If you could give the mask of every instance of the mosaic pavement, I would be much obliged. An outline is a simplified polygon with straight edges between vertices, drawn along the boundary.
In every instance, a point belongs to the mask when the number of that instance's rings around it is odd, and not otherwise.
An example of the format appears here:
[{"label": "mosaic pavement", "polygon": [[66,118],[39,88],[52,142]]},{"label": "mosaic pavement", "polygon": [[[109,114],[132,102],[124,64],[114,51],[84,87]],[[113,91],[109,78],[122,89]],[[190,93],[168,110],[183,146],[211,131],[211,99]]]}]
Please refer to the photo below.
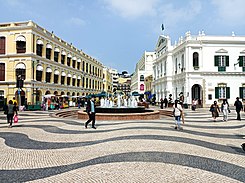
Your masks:
[{"label": "mosaic pavement", "polygon": [[51,112],[42,111],[34,112],[21,112],[19,116],[19,123],[15,124],[13,128],[8,128],[4,115],[1,111],[0,118],[0,182],[106,182],[157,182],[161,183],[166,182],[237,182],[245,182],[245,153],[241,148],[241,144],[245,142],[245,116],[242,112],[243,121],[236,121],[234,109],[228,122],[223,122],[221,116],[217,122],[213,122],[207,109],[200,109],[194,112],[189,110],[185,110],[186,118],[183,130],[175,130],[173,119],[169,117],[163,117],[159,120],[143,121],[97,121],[97,129],[92,129],[90,125],[87,130],[84,127],[84,121],[68,118],[56,118],[50,117]]}]

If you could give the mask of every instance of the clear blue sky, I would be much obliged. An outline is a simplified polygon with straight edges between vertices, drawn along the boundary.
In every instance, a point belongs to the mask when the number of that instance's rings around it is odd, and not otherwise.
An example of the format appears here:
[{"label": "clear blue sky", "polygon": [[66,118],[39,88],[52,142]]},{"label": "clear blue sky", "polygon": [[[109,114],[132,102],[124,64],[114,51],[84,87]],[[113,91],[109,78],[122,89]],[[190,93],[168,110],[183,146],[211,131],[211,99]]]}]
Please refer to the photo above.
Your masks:
[{"label": "clear blue sky", "polygon": [[55,35],[70,43],[98,60],[105,65],[116,69],[120,72],[126,70],[131,74],[135,69],[135,65],[141,57],[144,51],[154,51],[158,37],[162,32],[160,27],[163,22],[165,27],[164,34],[171,37],[172,43],[180,37],[185,35],[185,32],[190,31],[192,35],[197,35],[199,31],[204,30],[206,35],[230,35],[233,30],[236,35],[245,36],[245,0],[0,0],[0,5],[1,9],[0,18],[0,22],[11,22],[32,20],[49,31],[54,31]]}]

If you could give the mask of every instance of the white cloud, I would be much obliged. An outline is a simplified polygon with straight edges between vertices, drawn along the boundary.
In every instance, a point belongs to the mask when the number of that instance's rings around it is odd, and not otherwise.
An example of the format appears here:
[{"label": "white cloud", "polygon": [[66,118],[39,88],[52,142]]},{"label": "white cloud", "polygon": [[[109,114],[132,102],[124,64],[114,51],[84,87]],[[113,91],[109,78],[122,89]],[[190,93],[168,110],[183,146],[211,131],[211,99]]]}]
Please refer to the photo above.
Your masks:
[{"label": "white cloud", "polygon": [[86,23],[83,19],[75,17],[71,17],[73,18],[70,18],[69,23],[74,24],[72,25],[82,26],[86,25]]},{"label": "white cloud", "polygon": [[191,0],[193,1],[189,1],[189,3],[184,6],[178,7],[173,4],[167,4],[161,5],[161,7],[159,9],[159,15],[164,18],[164,23],[168,24],[169,25],[174,25],[180,22],[189,21],[195,19],[197,15],[201,12],[202,8],[202,5],[200,1],[198,0]]},{"label": "white cloud", "polygon": [[245,6],[245,1],[243,0],[211,0],[212,4],[216,6],[217,10],[217,13],[219,17],[217,17],[225,23],[228,24],[244,24],[245,14],[244,8]]},{"label": "white cloud", "polygon": [[107,8],[115,13],[118,13],[121,17],[129,19],[133,19],[138,18],[142,16],[149,16],[155,15],[156,11],[156,7],[157,3],[159,0],[104,0],[105,3]]}]

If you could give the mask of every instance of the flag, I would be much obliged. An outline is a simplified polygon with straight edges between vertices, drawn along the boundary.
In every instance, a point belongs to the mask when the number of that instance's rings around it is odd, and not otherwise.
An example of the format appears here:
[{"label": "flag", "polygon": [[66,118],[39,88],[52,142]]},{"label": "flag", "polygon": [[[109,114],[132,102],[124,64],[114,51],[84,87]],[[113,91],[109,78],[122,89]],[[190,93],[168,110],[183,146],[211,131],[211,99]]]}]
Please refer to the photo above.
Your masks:
[{"label": "flag", "polygon": [[161,26],[162,32],[164,29],[164,24],[162,24]]}]

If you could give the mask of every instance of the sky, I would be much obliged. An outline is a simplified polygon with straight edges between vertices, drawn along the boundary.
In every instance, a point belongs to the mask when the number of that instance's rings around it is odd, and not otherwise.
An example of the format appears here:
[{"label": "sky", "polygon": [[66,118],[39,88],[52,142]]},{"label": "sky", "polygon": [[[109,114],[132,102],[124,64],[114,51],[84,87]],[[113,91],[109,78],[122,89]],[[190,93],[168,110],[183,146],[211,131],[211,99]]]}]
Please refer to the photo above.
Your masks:
[{"label": "sky", "polygon": [[[0,18],[0,23],[24,21],[32,20],[39,25],[69,43],[72,43],[76,48],[81,49],[87,54],[96,59],[104,65],[118,70],[119,73],[126,71],[131,75],[135,70],[136,64],[141,58],[145,51],[154,51],[157,43],[158,37],[162,34],[170,36],[172,44],[176,41],[188,31],[193,35],[198,35],[198,31],[204,31],[206,35],[222,35],[229,36],[233,32],[238,36],[245,36],[245,0],[0,0],[0,5],[1,9]],[[161,30],[161,24],[164,24],[164,31]]]}]

